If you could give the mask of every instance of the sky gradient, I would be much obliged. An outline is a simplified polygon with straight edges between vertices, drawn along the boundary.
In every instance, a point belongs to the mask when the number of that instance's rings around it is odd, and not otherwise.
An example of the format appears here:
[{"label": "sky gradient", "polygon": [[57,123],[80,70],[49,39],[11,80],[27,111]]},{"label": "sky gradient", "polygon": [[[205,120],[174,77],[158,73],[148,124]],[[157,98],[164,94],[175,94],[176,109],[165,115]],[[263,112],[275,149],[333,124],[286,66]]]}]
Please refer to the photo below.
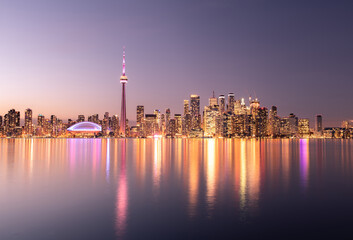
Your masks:
[{"label": "sky gradient", "polygon": [[127,86],[127,118],[136,121],[136,105],[144,105],[146,114],[156,109],[171,108],[172,113],[182,113],[184,99],[189,99],[189,94],[200,94],[202,110],[214,90],[217,95],[234,91],[236,98],[255,96],[259,98],[262,106],[270,107],[276,104],[280,116],[286,116],[292,112],[301,117],[313,118],[315,114],[323,114],[325,126],[339,125],[342,120],[353,119],[352,103],[353,75],[353,1],[300,0],[296,1],[252,0],[248,1],[202,0],[185,1],[145,0],[68,0],[58,1],[36,0],[0,0],[0,115],[4,115],[11,107],[20,110],[23,118],[25,108],[32,108],[35,116],[41,113],[47,117],[54,114],[65,121],[69,118],[76,119],[78,114],[90,115],[98,112],[101,119],[106,110],[111,114],[120,114],[121,86],[119,82],[122,60],[122,46],[126,47],[126,73],[129,78]]}]

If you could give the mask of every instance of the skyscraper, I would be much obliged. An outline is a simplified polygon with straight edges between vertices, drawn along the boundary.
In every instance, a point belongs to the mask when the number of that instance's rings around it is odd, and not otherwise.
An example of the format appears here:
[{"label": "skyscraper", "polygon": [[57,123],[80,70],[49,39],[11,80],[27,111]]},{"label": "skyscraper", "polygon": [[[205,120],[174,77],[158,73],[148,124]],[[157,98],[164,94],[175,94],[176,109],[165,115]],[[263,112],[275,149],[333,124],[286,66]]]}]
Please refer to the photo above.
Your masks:
[{"label": "skyscraper", "polygon": [[322,119],[322,115],[316,115],[315,124],[315,132],[316,134],[321,136],[323,132]]},{"label": "skyscraper", "polygon": [[123,60],[122,71],[122,75],[120,78],[120,82],[122,85],[122,92],[121,111],[121,117],[120,122],[121,126],[120,127],[121,134],[124,138],[125,137],[126,125],[126,102],[125,89],[125,85],[128,81],[128,79],[125,73],[125,50],[124,48],[123,55]]},{"label": "skyscraper", "polygon": [[141,127],[144,117],[144,106],[140,105],[137,106],[136,115],[136,122],[138,127]]},{"label": "skyscraper", "polygon": [[234,93],[229,93],[228,96],[228,106],[227,110],[231,112],[233,115],[234,111],[234,107],[235,99]]},{"label": "skyscraper", "polygon": [[184,116],[187,114],[189,114],[189,101],[188,100],[184,100]]},{"label": "skyscraper", "polygon": [[25,133],[28,134],[33,134],[32,121],[32,110],[30,109],[26,109],[25,116]]},{"label": "skyscraper", "polygon": [[218,101],[216,97],[215,98],[215,94],[213,90],[213,94],[211,98],[209,98],[209,106],[212,107],[216,105],[218,105]]},{"label": "skyscraper", "polygon": [[190,96],[191,100],[190,99],[191,107],[191,128],[194,129],[199,129],[200,127],[201,120],[200,111],[200,96],[198,95],[192,95]]},{"label": "skyscraper", "polygon": [[220,95],[219,98],[218,105],[219,103],[219,110],[220,114],[223,114],[225,111],[225,97],[224,95]]},{"label": "skyscraper", "polygon": [[170,116],[171,112],[169,108],[167,108],[166,111],[165,118],[166,126],[166,130],[165,130],[168,134],[169,128],[169,124]]}]

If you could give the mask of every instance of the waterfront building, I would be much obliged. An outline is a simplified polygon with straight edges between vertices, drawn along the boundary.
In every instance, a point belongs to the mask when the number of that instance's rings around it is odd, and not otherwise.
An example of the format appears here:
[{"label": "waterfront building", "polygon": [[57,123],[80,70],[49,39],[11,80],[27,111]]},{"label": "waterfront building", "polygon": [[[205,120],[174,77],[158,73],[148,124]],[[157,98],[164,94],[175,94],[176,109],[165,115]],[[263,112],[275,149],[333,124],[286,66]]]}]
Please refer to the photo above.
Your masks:
[{"label": "waterfront building", "polygon": [[322,136],[323,132],[322,117],[322,115],[316,115],[315,120],[315,134],[318,136]]},{"label": "waterfront building", "polygon": [[310,133],[309,123],[309,119],[305,118],[300,118],[302,119],[298,119],[298,131],[299,137],[300,137],[304,138],[309,137]]},{"label": "waterfront building", "polygon": [[214,137],[216,134],[216,121],[218,114],[218,109],[217,105],[212,105],[214,106],[209,105],[211,106],[205,106],[204,109],[204,136],[209,137]]},{"label": "waterfront building", "polygon": [[166,128],[165,132],[168,132],[169,130],[168,131],[169,127],[169,123],[171,112],[169,108],[166,109],[165,120],[166,124]]},{"label": "waterfront building", "polygon": [[111,124],[112,128],[111,126],[111,130],[116,138],[117,137],[119,136],[120,125],[119,127],[119,119],[118,115],[113,115],[112,118],[111,122],[112,122]]},{"label": "waterfront building", "polygon": [[[145,117],[145,123],[146,127],[145,132],[145,136],[152,136],[156,134],[158,134],[158,130],[157,117],[155,114],[146,114]],[[169,124],[168,125],[169,127]]]},{"label": "waterfront building", "polygon": [[177,126],[176,125],[176,120],[174,119],[170,119],[169,122],[169,126],[168,135],[173,138],[175,137],[177,131],[176,130]]},{"label": "waterfront building", "polygon": [[187,115],[183,116],[182,123],[182,135],[187,136],[190,134],[191,128],[191,115],[189,114],[185,114]]},{"label": "waterfront building", "polygon": [[175,124],[175,135],[180,135],[178,136],[182,135],[182,118],[181,114],[174,114]]},{"label": "waterfront building", "polygon": [[273,137],[274,138],[278,137],[280,134],[280,119],[278,115],[277,114],[277,108],[276,106],[272,106],[269,114],[268,131],[269,136]]},{"label": "waterfront building", "polygon": [[162,136],[163,135],[167,134],[166,133],[166,126],[165,115],[166,114],[162,113],[160,115],[161,129]]},{"label": "waterfront building", "polygon": [[55,115],[51,115],[51,121],[50,119],[51,125],[51,131],[50,133],[52,137],[56,137],[58,132],[57,117]]},{"label": "waterfront building", "polygon": [[25,124],[24,128],[25,130],[25,134],[30,135],[34,134],[33,133],[33,129],[32,114],[32,110],[28,108],[27,110],[26,108],[25,115]]}]

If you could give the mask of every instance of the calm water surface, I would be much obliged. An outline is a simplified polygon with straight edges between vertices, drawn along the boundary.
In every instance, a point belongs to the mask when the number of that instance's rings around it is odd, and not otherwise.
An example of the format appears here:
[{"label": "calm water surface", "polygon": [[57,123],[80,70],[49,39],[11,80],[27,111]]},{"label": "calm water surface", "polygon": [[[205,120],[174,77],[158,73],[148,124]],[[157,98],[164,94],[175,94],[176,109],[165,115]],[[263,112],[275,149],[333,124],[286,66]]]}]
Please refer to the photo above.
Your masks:
[{"label": "calm water surface", "polygon": [[353,206],[353,140],[277,140],[197,139],[0,139],[0,239],[247,239],[283,239],[352,238]]}]

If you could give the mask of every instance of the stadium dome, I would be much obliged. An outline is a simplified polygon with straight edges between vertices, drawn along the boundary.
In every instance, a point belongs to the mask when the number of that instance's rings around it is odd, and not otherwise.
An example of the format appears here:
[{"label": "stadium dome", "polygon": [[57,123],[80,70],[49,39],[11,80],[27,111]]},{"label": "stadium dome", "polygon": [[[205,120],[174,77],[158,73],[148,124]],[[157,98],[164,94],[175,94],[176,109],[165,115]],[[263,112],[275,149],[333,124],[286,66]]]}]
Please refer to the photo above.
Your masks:
[{"label": "stadium dome", "polygon": [[95,123],[91,122],[80,122],[73,125],[70,128],[66,129],[70,132],[75,133],[97,133],[101,131],[102,130],[101,126]]}]

